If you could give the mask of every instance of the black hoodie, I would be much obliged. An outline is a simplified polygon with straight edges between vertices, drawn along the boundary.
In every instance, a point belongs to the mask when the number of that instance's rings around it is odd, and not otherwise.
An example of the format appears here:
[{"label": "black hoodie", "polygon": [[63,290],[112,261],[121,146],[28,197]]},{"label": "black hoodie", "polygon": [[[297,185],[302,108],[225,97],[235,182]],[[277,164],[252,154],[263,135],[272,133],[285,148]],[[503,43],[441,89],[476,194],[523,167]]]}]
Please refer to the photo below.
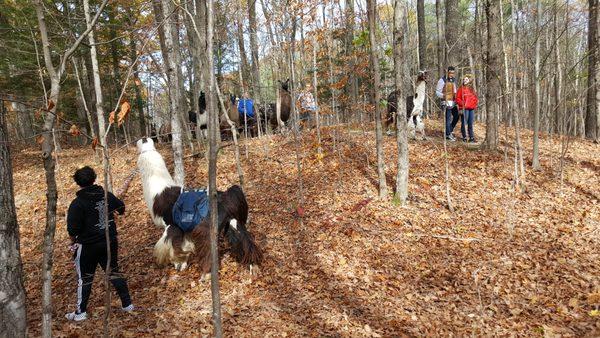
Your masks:
[{"label": "black hoodie", "polygon": [[[77,196],[70,205],[67,216],[67,229],[70,236],[75,238],[77,243],[84,244],[92,244],[101,242],[105,242],[104,200],[104,190],[101,186],[93,185],[81,189],[77,192]],[[116,243],[117,237],[116,226],[114,220],[114,212],[116,211],[120,214],[124,214],[125,208],[124,203],[108,191],[107,195],[108,201],[108,215],[109,233],[111,242]]]}]

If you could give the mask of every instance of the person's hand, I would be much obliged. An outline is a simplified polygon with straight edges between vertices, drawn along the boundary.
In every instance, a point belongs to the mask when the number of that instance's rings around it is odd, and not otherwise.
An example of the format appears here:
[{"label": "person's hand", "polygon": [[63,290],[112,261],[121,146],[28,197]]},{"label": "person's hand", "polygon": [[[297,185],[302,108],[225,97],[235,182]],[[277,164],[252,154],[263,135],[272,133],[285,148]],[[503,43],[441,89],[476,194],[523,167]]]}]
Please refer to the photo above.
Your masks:
[{"label": "person's hand", "polygon": [[69,251],[72,253],[73,253],[78,249],[79,245],[78,243],[71,243],[68,247]]}]

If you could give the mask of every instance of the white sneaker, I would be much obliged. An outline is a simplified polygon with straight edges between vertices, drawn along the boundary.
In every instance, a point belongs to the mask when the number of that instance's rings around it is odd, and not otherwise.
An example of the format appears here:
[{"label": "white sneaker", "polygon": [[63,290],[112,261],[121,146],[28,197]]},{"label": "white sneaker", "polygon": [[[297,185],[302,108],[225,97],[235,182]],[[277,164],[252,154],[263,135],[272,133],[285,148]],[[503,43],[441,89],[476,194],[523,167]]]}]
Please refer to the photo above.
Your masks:
[{"label": "white sneaker", "polygon": [[128,305],[130,306],[124,307],[123,306],[122,310],[129,313],[134,311],[135,309],[134,305],[132,304]]},{"label": "white sneaker", "polygon": [[72,313],[67,313],[65,316],[67,320],[77,322],[82,321],[87,319],[87,313],[85,312],[79,313],[79,314],[75,312],[70,312]]}]

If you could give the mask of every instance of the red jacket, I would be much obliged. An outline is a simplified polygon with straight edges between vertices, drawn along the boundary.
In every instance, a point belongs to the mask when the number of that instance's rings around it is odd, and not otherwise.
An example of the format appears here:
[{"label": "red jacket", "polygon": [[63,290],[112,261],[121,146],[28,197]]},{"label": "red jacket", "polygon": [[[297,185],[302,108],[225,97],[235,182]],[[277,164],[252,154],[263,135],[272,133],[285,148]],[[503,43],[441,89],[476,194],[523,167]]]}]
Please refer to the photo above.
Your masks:
[{"label": "red jacket", "polygon": [[477,109],[478,101],[477,95],[471,87],[465,86],[461,86],[458,90],[456,96],[456,103],[460,109],[466,109],[470,110]]}]

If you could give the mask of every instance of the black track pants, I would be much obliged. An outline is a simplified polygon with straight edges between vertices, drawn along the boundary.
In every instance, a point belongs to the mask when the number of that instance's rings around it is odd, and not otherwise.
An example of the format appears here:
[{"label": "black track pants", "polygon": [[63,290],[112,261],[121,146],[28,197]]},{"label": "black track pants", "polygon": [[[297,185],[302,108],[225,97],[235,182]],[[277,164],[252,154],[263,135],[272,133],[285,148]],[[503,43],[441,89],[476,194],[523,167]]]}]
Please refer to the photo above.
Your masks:
[{"label": "black track pants", "polygon": [[[91,292],[94,275],[98,263],[105,272],[106,268],[107,258],[106,243],[97,243],[95,244],[79,244],[75,253],[74,262],[78,277],[77,296],[77,313],[86,312],[88,300]],[[119,271],[118,264],[118,247],[117,243],[111,243],[111,267],[110,280],[117,292],[121,300],[123,308],[131,305],[131,299],[126,280]]]}]

